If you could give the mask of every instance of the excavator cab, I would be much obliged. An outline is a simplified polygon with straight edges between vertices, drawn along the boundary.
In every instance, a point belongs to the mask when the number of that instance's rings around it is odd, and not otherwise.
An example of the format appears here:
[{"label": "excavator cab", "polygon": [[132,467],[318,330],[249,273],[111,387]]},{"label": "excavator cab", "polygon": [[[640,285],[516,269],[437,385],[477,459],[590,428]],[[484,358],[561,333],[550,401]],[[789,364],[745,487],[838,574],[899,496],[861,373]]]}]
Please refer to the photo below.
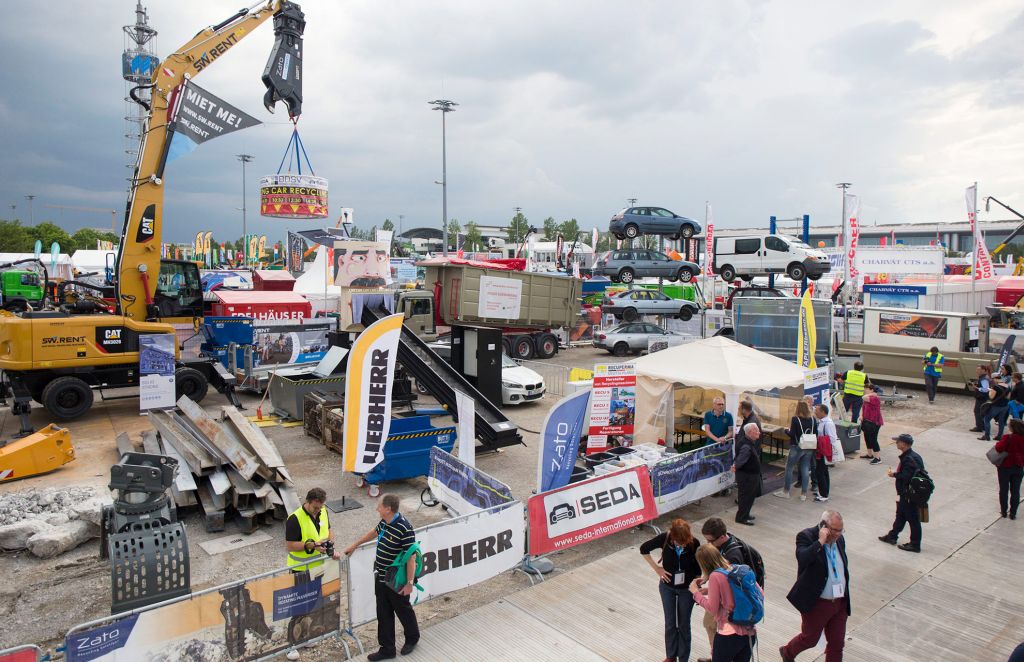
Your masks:
[{"label": "excavator cab", "polygon": [[160,319],[165,321],[169,318],[201,318],[203,314],[203,294],[199,267],[191,261],[161,260],[159,276],[154,300]]}]

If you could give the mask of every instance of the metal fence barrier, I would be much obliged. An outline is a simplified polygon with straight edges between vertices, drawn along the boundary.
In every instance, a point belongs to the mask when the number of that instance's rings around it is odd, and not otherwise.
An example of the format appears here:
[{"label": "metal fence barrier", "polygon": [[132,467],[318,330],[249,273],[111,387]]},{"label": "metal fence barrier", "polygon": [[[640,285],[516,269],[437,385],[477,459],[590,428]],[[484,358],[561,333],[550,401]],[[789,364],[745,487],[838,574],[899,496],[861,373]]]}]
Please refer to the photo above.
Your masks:
[{"label": "metal fence barrier", "polygon": [[513,359],[519,365],[534,371],[541,375],[544,380],[546,389],[545,393],[560,397],[567,394],[567,386],[572,367],[554,363],[550,360],[539,361],[535,360]]}]

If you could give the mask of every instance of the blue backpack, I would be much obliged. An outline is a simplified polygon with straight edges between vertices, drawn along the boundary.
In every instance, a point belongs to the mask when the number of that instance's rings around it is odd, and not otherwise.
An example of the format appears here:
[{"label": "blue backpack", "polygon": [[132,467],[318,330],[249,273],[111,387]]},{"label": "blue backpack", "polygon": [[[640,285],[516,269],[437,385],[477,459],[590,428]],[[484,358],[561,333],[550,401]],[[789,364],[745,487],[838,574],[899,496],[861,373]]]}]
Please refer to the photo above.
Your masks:
[{"label": "blue backpack", "polygon": [[764,597],[756,583],[754,572],[748,566],[740,564],[734,564],[730,570],[719,569],[715,570],[727,576],[735,604],[733,611],[729,615],[729,622],[736,625],[749,627],[754,626],[764,618]]}]

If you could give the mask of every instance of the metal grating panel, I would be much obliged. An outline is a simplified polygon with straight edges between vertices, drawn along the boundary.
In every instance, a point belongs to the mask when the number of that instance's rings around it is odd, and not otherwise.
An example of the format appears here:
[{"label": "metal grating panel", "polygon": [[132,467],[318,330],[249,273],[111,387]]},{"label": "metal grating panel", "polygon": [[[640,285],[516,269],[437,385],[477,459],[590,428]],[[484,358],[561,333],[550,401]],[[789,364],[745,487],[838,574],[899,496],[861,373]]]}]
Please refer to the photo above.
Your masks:
[{"label": "metal grating panel", "polygon": [[120,613],[190,593],[190,578],[188,548],[184,527],[180,522],[166,525],[153,522],[144,522],[136,525],[132,531],[109,535],[109,551],[111,562],[112,613]]}]

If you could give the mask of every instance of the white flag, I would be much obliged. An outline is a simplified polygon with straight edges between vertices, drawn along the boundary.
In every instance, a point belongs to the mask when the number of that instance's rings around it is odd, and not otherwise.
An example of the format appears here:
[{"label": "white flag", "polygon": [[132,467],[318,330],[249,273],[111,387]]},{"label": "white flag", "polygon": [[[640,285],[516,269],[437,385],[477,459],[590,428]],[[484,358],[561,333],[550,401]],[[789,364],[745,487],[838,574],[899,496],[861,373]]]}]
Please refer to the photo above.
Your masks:
[{"label": "white flag", "polygon": [[993,278],[993,265],[978,223],[976,219],[977,197],[977,185],[975,184],[965,190],[965,198],[971,230],[973,235],[975,247],[973,254],[972,273],[975,280]]},{"label": "white flag", "polygon": [[594,227],[592,231],[592,248],[595,255],[596,255],[597,251],[599,236],[598,228]]},{"label": "white flag", "polygon": [[457,434],[458,444],[458,458],[470,466],[475,466],[475,402],[473,398],[461,391],[455,389],[456,403],[456,410],[458,418]]}]

